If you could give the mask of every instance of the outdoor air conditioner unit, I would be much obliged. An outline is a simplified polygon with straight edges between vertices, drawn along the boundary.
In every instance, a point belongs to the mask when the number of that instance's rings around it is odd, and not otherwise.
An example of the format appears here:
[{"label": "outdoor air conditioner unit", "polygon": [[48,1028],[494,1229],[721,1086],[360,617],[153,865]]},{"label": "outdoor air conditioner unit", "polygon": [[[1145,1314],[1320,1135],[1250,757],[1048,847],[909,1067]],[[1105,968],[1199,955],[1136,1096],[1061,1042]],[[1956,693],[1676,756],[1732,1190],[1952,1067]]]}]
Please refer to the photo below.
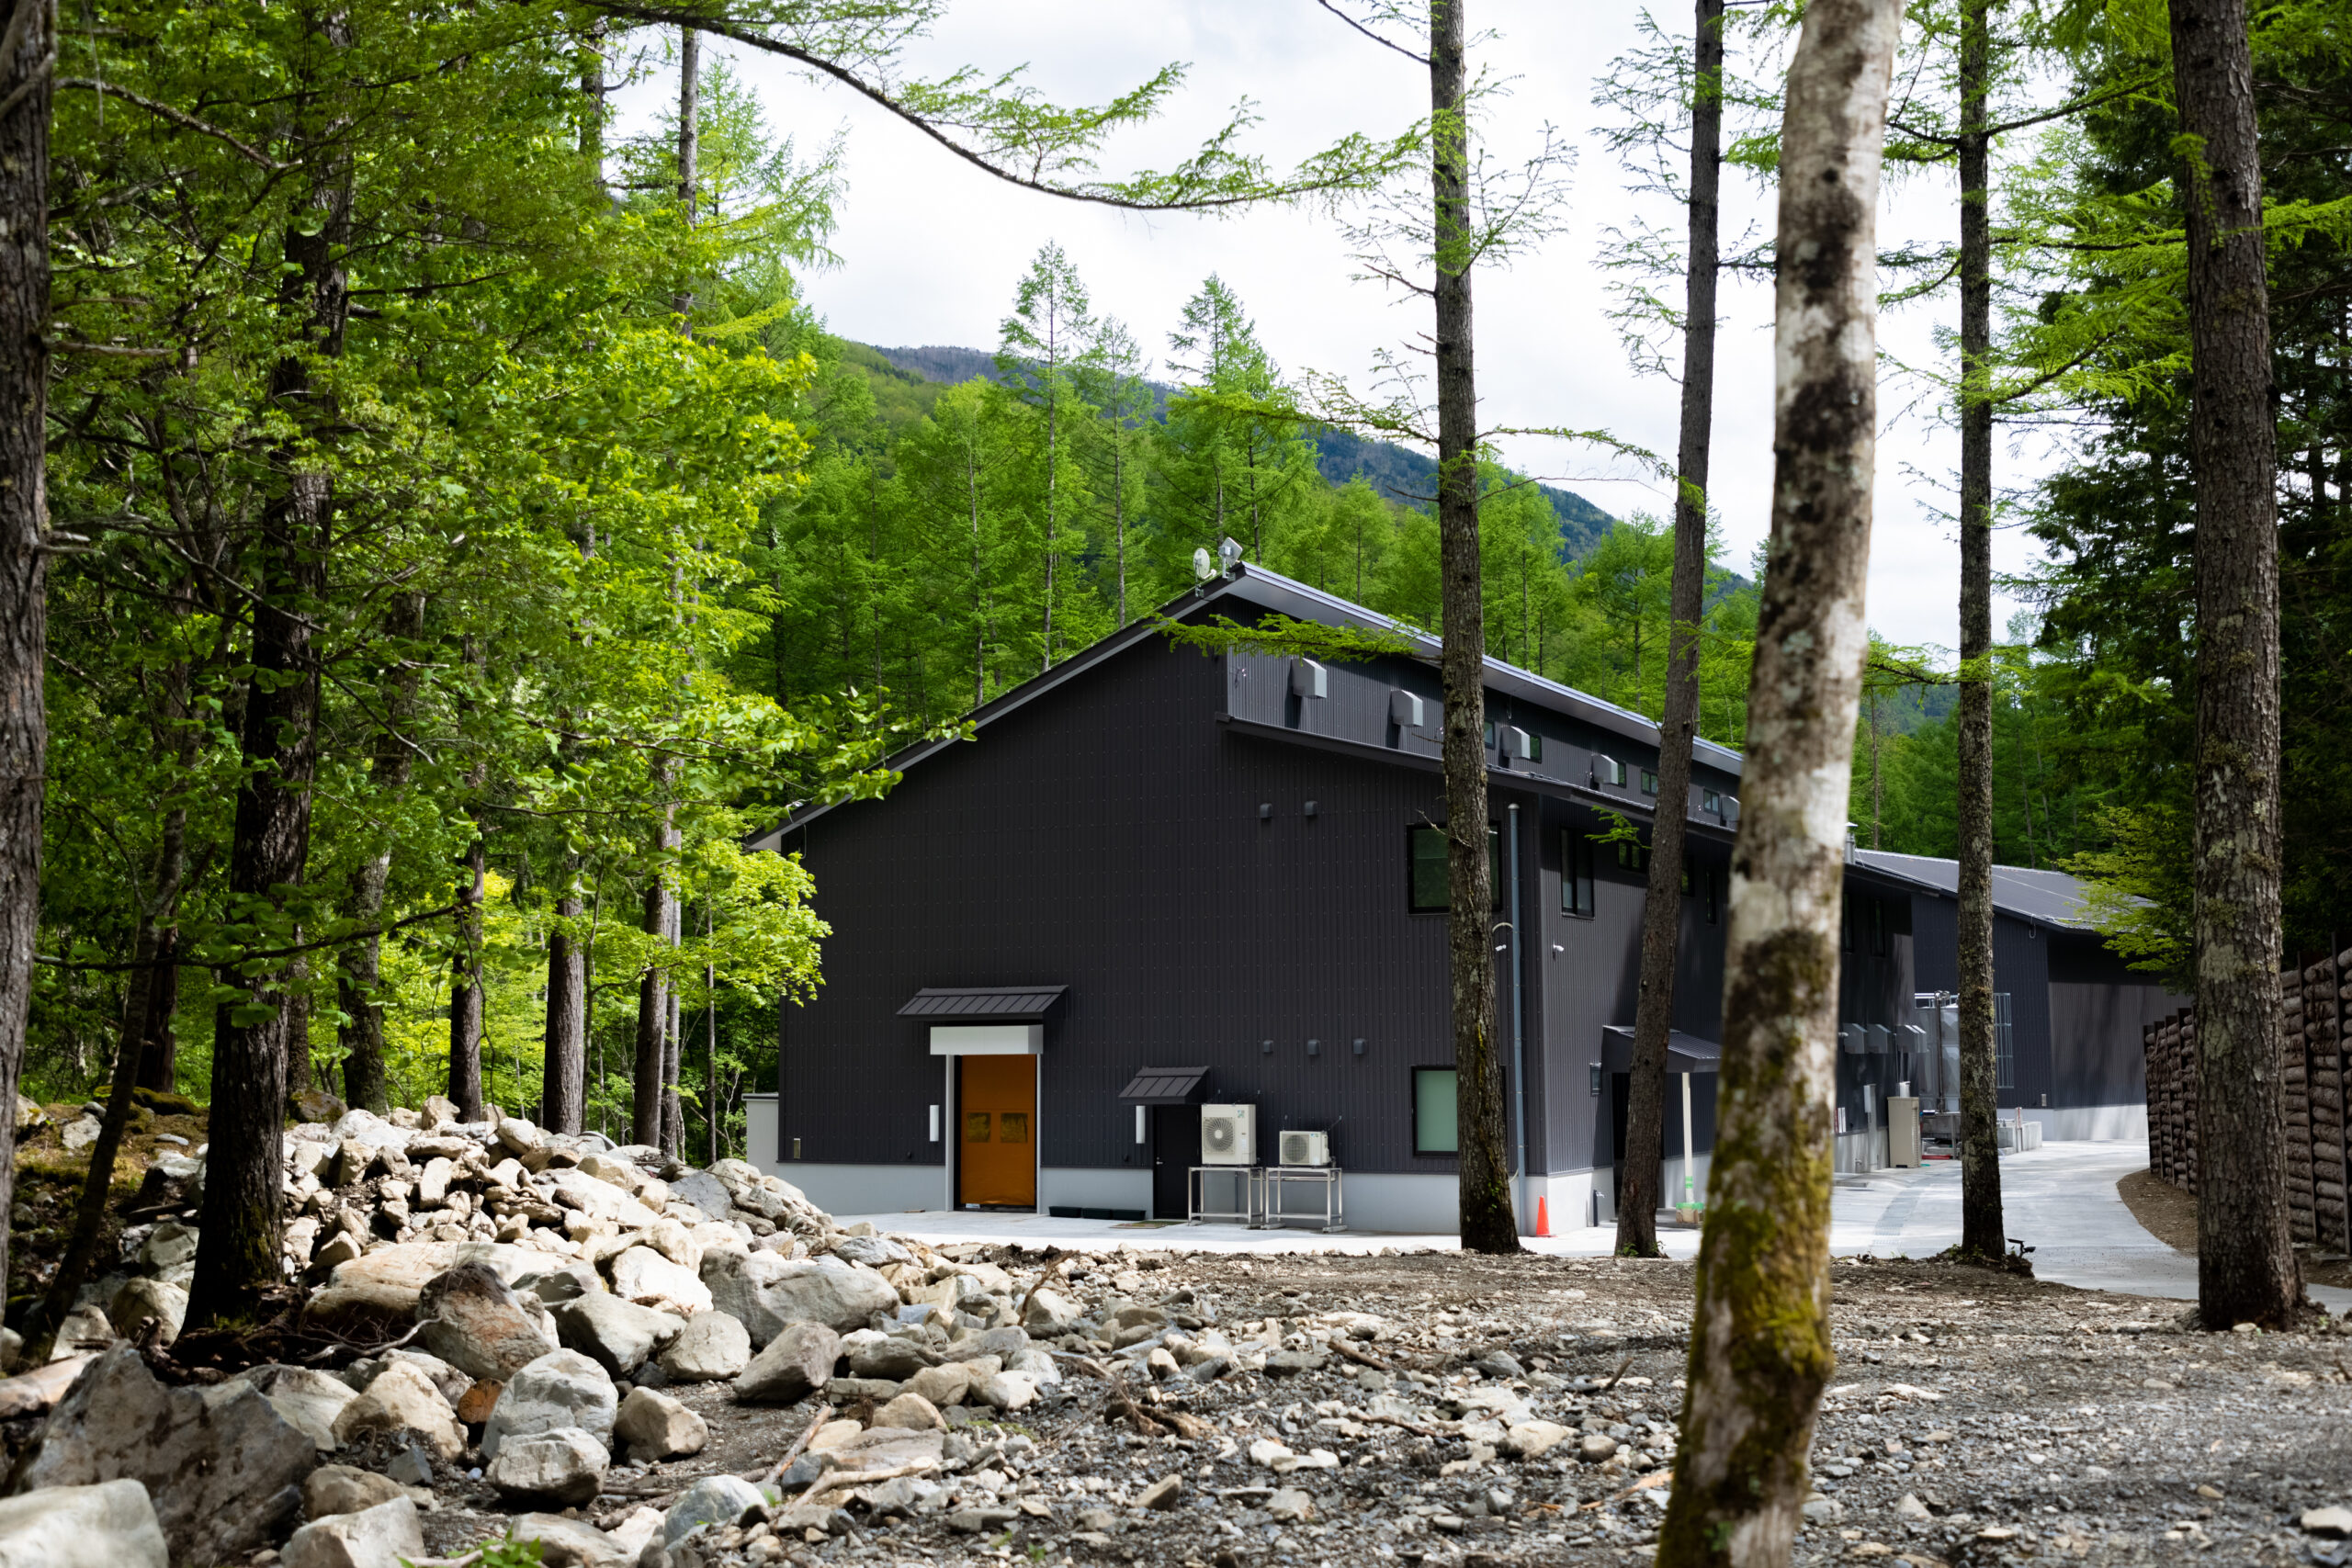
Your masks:
[{"label": "outdoor air conditioner unit", "polygon": [[1623,761],[1597,751],[1591,758],[1590,782],[1596,785],[1623,786],[1625,781],[1625,769]]},{"label": "outdoor air conditioner unit", "polygon": [[1425,701],[1419,694],[1399,689],[1392,689],[1390,695],[1390,720],[1402,728],[1411,729],[1426,728]]},{"label": "outdoor air conditioner unit", "polygon": [[1330,1163],[1329,1135],[1326,1131],[1283,1131],[1279,1135],[1280,1164],[1284,1167],[1324,1167]]},{"label": "outdoor air conditioner unit", "polygon": [[1254,1106],[1246,1104],[1203,1104],[1201,1127],[1202,1164],[1216,1166],[1250,1166],[1256,1163],[1254,1134]]},{"label": "outdoor air conditioner unit", "polygon": [[1302,657],[1294,659],[1291,665],[1289,688],[1292,694],[1306,698],[1323,698],[1329,696],[1328,671],[1325,666],[1313,660]]}]

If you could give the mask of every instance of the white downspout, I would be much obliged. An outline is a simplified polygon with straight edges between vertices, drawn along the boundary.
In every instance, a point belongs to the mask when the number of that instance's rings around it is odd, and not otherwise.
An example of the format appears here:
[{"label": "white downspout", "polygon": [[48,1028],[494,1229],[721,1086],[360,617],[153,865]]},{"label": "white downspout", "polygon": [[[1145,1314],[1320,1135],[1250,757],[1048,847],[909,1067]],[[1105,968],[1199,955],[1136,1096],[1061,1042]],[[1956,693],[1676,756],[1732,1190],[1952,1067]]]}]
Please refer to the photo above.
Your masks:
[{"label": "white downspout", "polygon": [[1509,892],[1510,930],[1509,951],[1511,977],[1513,1117],[1518,1181],[1518,1228],[1521,1235],[1529,1234],[1532,1213],[1526,1153],[1524,1070],[1521,949],[1520,863],[1517,850],[1520,807],[1515,802],[1508,807]]}]

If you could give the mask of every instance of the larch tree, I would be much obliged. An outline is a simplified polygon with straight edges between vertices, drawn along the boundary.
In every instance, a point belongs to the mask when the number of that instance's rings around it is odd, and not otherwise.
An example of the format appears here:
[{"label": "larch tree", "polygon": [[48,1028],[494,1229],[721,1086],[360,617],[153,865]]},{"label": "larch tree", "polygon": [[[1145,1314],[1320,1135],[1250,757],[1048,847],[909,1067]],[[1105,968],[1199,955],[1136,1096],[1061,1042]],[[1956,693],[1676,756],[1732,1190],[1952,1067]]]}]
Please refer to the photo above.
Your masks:
[{"label": "larch tree", "polygon": [[1060,471],[1065,459],[1065,425],[1084,418],[1078,367],[1092,359],[1099,324],[1091,313],[1086,289],[1057,242],[1043,245],[1018,288],[1013,312],[1003,320],[998,363],[1001,375],[1041,416],[1045,427],[1041,492],[1038,498],[1043,590],[1041,604],[1041,668],[1050,668],[1055,660],[1054,610],[1062,553]]},{"label": "larch tree", "polygon": [[1687,215],[1679,415],[1667,669],[1659,731],[1658,802],[1652,827],[1622,1172],[1617,1198],[1616,1251],[1622,1255],[1657,1257],[1665,1072],[1674,1008],[1692,753],[1699,726],[1699,664],[1707,566],[1708,499],[1717,301],[1724,52],[1723,0],[1696,0],[1690,85],[1689,166],[1684,198]]},{"label": "larch tree", "polygon": [[1828,1238],[1845,809],[1866,646],[1865,596],[1876,452],[1876,227],[1888,97],[1902,0],[1812,0],[1787,76],[1778,209],[1773,504],[1751,680],[1742,818],[1732,868],[1718,1132],[1699,1262],[1685,1402],[1673,1490],[1657,1555],[1661,1565],[1773,1568],[1788,1562],[1806,1492],[1806,1461],[1821,1393],[1834,1366],[1829,1330]]},{"label": "larch tree", "polygon": [[[48,643],[46,451],[51,310],[48,231],[51,97],[57,49],[56,13],[49,0],[16,0],[0,43],[0,221],[7,225],[10,242],[0,248],[0,1105],[10,1110],[0,1131],[0,1229],[13,1205],[15,1115],[40,912],[48,729],[44,679]],[[7,1244],[0,1235],[0,1279],[6,1279]]]},{"label": "larch tree", "polygon": [[2281,952],[2279,628],[2276,445],[2262,180],[2246,13],[2243,0],[2170,0],[2181,206],[2186,213],[2196,522],[2197,669],[2193,964],[2195,968],[2199,1092],[2199,1315],[2209,1329],[2245,1322],[2279,1329],[2294,1323],[2302,1294],[2287,1209],[2278,965]]}]

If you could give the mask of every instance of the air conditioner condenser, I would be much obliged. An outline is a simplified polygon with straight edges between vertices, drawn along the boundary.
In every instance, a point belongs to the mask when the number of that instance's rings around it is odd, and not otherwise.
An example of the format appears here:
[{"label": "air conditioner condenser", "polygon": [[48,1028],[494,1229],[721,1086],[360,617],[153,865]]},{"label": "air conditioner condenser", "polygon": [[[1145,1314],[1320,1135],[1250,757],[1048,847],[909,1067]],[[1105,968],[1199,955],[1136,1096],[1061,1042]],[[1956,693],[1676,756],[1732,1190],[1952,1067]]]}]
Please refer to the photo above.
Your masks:
[{"label": "air conditioner condenser", "polygon": [[1215,1166],[1250,1166],[1256,1164],[1253,1104],[1204,1104],[1201,1108],[1201,1164]]},{"label": "air conditioner condenser", "polygon": [[1323,1167],[1330,1163],[1328,1132],[1290,1130],[1279,1134],[1280,1164],[1285,1168]]}]

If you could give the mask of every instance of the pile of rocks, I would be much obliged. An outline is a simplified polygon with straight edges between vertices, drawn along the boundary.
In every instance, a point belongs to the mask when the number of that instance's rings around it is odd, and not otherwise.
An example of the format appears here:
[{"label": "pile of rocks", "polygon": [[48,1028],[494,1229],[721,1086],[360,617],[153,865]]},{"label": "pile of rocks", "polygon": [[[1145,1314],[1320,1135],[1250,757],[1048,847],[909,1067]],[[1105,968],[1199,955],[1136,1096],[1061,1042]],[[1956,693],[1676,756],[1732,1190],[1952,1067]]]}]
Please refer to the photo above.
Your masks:
[{"label": "pile of rocks", "polygon": [[[1071,1304],[1049,1289],[1019,1293],[1003,1271],[835,1223],[790,1185],[734,1159],[697,1171],[649,1148],[545,1133],[516,1118],[461,1123],[445,1101],[417,1112],[357,1111],[290,1129],[286,1141],[287,1271],[311,1283],[304,1327],[384,1348],[334,1367],[266,1364],[193,1388],[168,1389],[119,1334],[171,1344],[185,1314],[207,1150],[165,1157],[151,1173],[142,1201],[182,1205],[179,1215],[126,1232],[119,1268],[88,1288],[60,1337],[44,1404],[71,1386],[18,1460],[9,1485],[26,1530],[83,1540],[121,1538],[90,1561],[144,1562],[161,1540],[173,1562],[211,1562],[279,1547],[288,1564],[382,1565],[423,1554],[423,1535],[457,1489],[507,1513],[514,1531],[548,1540],[548,1561],[634,1562],[829,1479],[801,1507],[820,1529],[858,1477],[898,1483],[906,1498],[948,1461],[947,1434],[979,1412],[1019,1412],[1058,1386],[1062,1373],[1017,1319],[1062,1334],[1076,1321]],[[808,1453],[789,1473],[708,1477],[657,1511],[639,1505],[600,1529],[577,1518],[615,1470],[695,1455],[709,1442],[709,1424],[678,1394],[707,1386],[750,1412],[822,1396],[864,1416],[806,1432]],[[124,1479],[145,1483],[156,1524],[125,1526]]]}]

